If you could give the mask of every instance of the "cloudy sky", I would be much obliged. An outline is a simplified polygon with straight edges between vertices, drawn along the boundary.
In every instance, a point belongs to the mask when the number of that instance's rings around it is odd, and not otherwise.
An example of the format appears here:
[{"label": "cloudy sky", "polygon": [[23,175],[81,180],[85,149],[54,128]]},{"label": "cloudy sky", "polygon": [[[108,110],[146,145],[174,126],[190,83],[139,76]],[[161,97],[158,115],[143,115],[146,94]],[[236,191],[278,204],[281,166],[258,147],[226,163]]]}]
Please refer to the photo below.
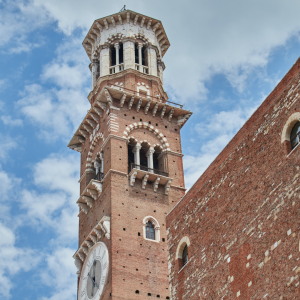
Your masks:
[{"label": "cloudy sky", "polygon": [[247,1],[235,0],[184,0],[151,0],[104,1],[100,0],[0,0],[0,138],[2,142],[0,149],[0,299],[18,299],[65,300],[76,299],[76,272],[72,257],[77,248],[77,201],[79,194],[79,155],[65,147],[89,108],[87,97],[90,90],[90,79],[89,62],[81,43],[88,29],[95,19],[118,12],[124,4],[130,9],[161,20],[172,44],[165,56],[165,87],[171,101],[183,104],[195,113],[182,130],[182,138],[186,186],[190,187],[276,85],[297,59],[300,52],[299,34],[300,28],[300,1],[258,0]]}]

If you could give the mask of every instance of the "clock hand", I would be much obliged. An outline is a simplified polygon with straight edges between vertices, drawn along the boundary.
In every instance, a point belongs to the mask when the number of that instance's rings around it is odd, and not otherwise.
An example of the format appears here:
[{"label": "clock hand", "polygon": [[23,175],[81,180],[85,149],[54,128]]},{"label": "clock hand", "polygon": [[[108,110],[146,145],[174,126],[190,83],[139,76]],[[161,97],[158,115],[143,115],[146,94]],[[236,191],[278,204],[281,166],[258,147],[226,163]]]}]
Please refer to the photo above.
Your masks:
[{"label": "clock hand", "polygon": [[90,275],[89,273],[88,275],[91,279],[94,285],[98,288],[100,287],[95,283],[94,279],[90,276]]}]

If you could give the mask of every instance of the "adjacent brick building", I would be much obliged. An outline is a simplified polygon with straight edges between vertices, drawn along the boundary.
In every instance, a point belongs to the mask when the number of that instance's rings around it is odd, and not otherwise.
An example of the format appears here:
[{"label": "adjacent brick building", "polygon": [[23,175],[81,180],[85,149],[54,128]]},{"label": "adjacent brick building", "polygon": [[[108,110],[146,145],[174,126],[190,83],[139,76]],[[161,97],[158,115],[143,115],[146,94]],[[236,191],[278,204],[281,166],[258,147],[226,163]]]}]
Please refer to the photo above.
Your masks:
[{"label": "adjacent brick building", "polygon": [[292,129],[299,125],[300,111],[300,60],[298,60],[274,90],[228,144],[188,192],[167,216],[168,247],[169,255],[169,281],[172,300],[187,299],[300,299],[300,244],[300,147],[298,147],[297,140],[293,140],[293,150],[291,144]]}]

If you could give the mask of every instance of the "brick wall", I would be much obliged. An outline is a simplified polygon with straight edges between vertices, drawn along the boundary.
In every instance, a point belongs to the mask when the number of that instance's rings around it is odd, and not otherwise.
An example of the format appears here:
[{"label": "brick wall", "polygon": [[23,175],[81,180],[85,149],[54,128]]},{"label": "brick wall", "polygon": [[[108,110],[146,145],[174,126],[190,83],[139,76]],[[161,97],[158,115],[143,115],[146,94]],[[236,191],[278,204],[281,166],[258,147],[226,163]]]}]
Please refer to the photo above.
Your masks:
[{"label": "brick wall", "polygon": [[[299,95],[300,91],[299,69],[300,61],[298,60],[288,73],[199,179],[181,201],[167,217],[170,287],[173,300],[184,299],[300,299],[299,284],[299,260],[300,220],[299,216],[300,202],[299,196],[300,184],[300,153],[299,147],[287,155],[289,148],[289,142],[281,143],[282,130],[290,115],[300,111]],[[176,251],[180,241],[185,236],[189,237],[191,244],[189,248],[189,262],[180,270],[180,262],[176,257]]]}]

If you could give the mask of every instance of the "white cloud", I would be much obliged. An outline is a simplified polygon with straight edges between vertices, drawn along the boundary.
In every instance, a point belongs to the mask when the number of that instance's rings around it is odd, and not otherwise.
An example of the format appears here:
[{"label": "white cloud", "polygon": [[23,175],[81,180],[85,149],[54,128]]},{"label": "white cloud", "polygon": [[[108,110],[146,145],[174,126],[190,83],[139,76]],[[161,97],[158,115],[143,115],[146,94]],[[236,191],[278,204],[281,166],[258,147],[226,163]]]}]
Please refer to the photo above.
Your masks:
[{"label": "white cloud", "polygon": [[12,282],[12,277],[18,273],[22,271],[28,271],[36,266],[39,260],[37,253],[30,249],[16,247],[15,244],[16,238],[14,232],[9,228],[0,222],[0,237],[1,235],[0,244],[0,294],[5,299],[10,297],[10,291],[14,286]]},{"label": "white cloud", "polygon": [[205,141],[198,152],[187,155],[184,156],[185,184],[188,189],[191,187],[218,155],[236,133],[243,125],[253,112],[256,107],[247,107],[244,109],[239,108],[232,111],[224,111],[210,115],[209,121],[200,123],[195,126],[197,132],[201,139]]},{"label": "white cloud", "polygon": [[[48,16],[46,11],[41,7],[33,6],[31,1],[15,0],[17,1],[4,1],[2,4],[2,8],[0,11],[0,34],[1,38],[0,43],[0,47],[3,47],[3,51],[9,54],[18,53],[26,51],[29,51],[35,47],[39,46],[41,42],[28,42],[27,37],[29,33],[46,25],[50,20]],[[8,43],[12,43],[12,44],[8,51],[4,46]]]},{"label": "white cloud", "polygon": [[33,225],[37,225],[41,228],[52,228],[56,233],[56,238],[52,243],[58,243],[65,244],[77,238],[78,230],[78,208],[76,201],[79,196],[79,187],[78,182],[79,174],[78,157],[76,160],[75,155],[64,156],[58,155],[51,155],[47,158],[36,164],[33,169],[33,179],[36,187],[40,191],[23,189],[20,198],[20,205],[26,212],[26,218],[23,219]]},{"label": "white cloud", "polygon": [[[186,101],[196,101],[205,97],[207,92],[204,83],[215,74],[224,74],[232,85],[240,92],[244,91],[249,75],[258,72],[257,68],[265,67],[268,62],[271,52],[274,48],[285,44],[289,38],[298,33],[300,26],[298,19],[298,12],[300,8],[300,2],[295,0],[287,2],[276,0],[267,0],[263,2],[256,0],[249,2],[235,0],[223,1],[190,0],[187,5],[182,5],[182,1],[159,1],[143,2],[136,0],[127,1],[127,8],[162,20],[172,46],[164,58],[166,63],[165,82],[169,92],[173,99],[181,102]],[[58,27],[66,34],[71,34],[74,29],[81,28],[86,32],[94,20],[118,12],[123,5],[123,1],[115,1],[108,6],[102,2],[91,0],[88,4],[79,0],[68,0],[64,1],[54,0],[34,0],[35,5],[42,7],[58,22]],[[164,13],[170,10],[172,4],[172,12],[168,14]]]},{"label": "white cloud", "polygon": [[41,277],[44,284],[52,288],[52,295],[49,297],[42,297],[43,300],[53,300],[72,299],[76,299],[77,289],[77,283],[76,268],[74,264],[74,260],[72,257],[76,249],[64,248],[60,248],[52,254],[47,256],[47,271],[41,273]]},{"label": "white cloud", "polygon": [[43,71],[41,75],[41,79],[43,83],[54,83],[57,87],[45,89],[43,85],[37,84],[27,85],[21,95],[22,98],[17,102],[17,107],[20,107],[22,113],[34,123],[39,125],[39,136],[47,141],[52,141],[59,138],[69,139],[74,131],[75,131],[84,117],[90,105],[86,97],[90,91],[85,84],[89,84],[90,72],[88,68],[88,63],[80,42],[76,39],[72,39],[63,43],[57,50],[57,58],[43,67]]},{"label": "white cloud", "polygon": [[1,146],[0,149],[0,161],[2,160],[3,162],[6,158],[7,159],[9,151],[17,147],[17,143],[16,139],[11,138],[10,136],[4,135],[0,133]]},{"label": "white cloud", "polygon": [[4,116],[5,115],[1,116],[1,118],[2,122],[6,125],[13,126],[21,126],[23,125],[23,121],[20,119],[12,119],[11,116],[8,115]]}]

